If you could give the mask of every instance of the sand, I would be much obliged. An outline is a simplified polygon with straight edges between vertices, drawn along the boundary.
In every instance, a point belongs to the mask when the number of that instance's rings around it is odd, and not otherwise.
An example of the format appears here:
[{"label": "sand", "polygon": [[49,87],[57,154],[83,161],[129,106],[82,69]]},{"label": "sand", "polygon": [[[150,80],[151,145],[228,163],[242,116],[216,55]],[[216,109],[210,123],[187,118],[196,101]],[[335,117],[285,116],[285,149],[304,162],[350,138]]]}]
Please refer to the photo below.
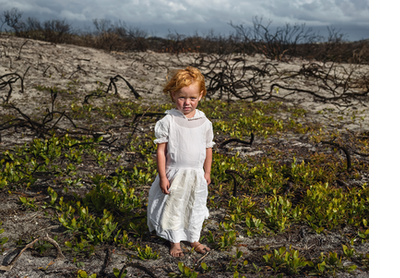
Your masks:
[{"label": "sand", "polygon": [[[146,103],[151,104],[167,103],[169,99],[162,94],[162,87],[170,70],[185,67],[190,64],[196,64],[201,54],[187,54],[173,55],[165,53],[144,52],[130,53],[110,52],[72,45],[58,44],[0,35],[0,75],[9,75],[4,80],[14,77],[16,73],[23,78],[23,92],[20,80],[16,81],[13,91],[10,96],[9,102],[24,109],[24,114],[33,114],[38,107],[42,108],[50,105],[47,99],[49,93],[35,88],[39,86],[67,89],[77,93],[79,101],[83,101],[85,95],[99,88],[103,90],[110,84],[110,78],[120,75],[131,85]],[[306,116],[316,122],[322,122],[334,129],[356,132],[368,132],[369,110],[368,100],[344,102],[322,102],[308,93],[299,93],[293,94],[292,90],[281,89],[268,95],[280,98],[290,105],[304,107],[310,111]],[[9,240],[0,256],[1,265],[7,265],[18,251],[15,241],[22,238],[29,242],[33,237],[59,232],[60,227],[59,223],[51,222],[38,211],[23,211],[18,203],[18,196],[10,194],[2,194],[0,217],[5,231],[0,237],[8,236]],[[232,65],[243,59],[248,67],[269,63],[271,72],[269,76],[258,77],[260,86],[268,92],[272,83],[278,83],[284,87],[310,90],[324,96],[329,96],[329,92],[303,76],[289,77],[311,62],[294,59],[290,61],[272,61],[258,55],[252,56],[233,55],[228,57],[232,70],[238,70]],[[40,257],[27,250],[20,258],[11,271],[7,272],[0,271],[0,277],[76,277],[76,271],[80,268],[70,258],[53,263],[56,252],[51,256]],[[111,246],[82,261],[82,267],[96,273],[107,273],[108,277],[113,277],[112,268],[121,269],[127,261],[127,254],[122,250],[116,250]],[[144,277],[145,271],[139,266],[144,266],[158,277],[163,277],[170,267],[176,266],[177,260],[169,257],[165,246],[161,254],[162,259],[154,262],[137,262],[130,270],[128,277]],[[339,76],[354,72],[354,76],[368,76],[369,65],[360,65],[342,64],[331,72],[333,76]],[[120,98],[135,101],[135,96],[120,78],[118,82],[118,93]],[[241,246],[243,252],[252,252],[247,246],[261,246],[272,243],[265,239],[248,239]],[[2,136],[2,149],[13,145],[16,140],[23,144],[24,136],[8,137]],[[225,254],[213,251],[206,260],[217,261]],[[322,236],[312,235],[305,240],[311,243],[321,241]],[[196,254],[185,256],[185,262],[189,263],[200,259]],[[7,98],[8,87],[0,89],[0,97]],[[357,277],[368,277],[368,272],[358,270]],[[209,274],[200,277],[226,277],[221,274],[217,276]],[[218,217],[219,212],[212,212],[211,219]],[[333,234],[327,237],[333,242],[337,240]],[[277,247],[284,240],[275,238]],[[210,220],[206,229],[216,224]],[[341,277],[350,277],[350,274],[342,273]],[[314,62],[318,65],[330,67],[326,64]],[[356,88],[355,91],[362,91],[366,88]],[[247,71],[245,78],[253,72]],[[242,93],[246,95],[245,89],[240,89]],[[36,198],[46,198],[45,194]],[[245,277],[258,277],[254,274]],[[217,67],[214,72],[222,70]],[[364,245],[364,249],[368,249],[368,245]]]}]

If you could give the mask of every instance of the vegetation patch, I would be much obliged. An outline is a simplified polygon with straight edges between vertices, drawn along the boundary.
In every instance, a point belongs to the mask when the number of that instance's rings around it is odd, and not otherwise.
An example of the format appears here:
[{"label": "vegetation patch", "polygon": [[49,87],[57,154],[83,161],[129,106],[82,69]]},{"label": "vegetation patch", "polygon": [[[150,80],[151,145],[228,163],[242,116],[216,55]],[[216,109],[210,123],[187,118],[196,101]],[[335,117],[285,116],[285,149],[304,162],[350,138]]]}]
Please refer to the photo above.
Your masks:
[{"label": "vegetation patch", "polygon": [[[16,92],[33,88],[23,88],[24,75],[2,75],[0,88],[3,98],[0,116],[0,196],[5,205],[1,208],[0,243],[3,258],[2,275],[14,275],[19,261],[11,263],[15,248],[32,247],[20,259],[28,252],[33,258],[56,257],[55,264],[36,266],[36,272],[63,277],[124,277],[128,275],[159,277],[281,277],[332,276],[353,273],[368,275],[369,245],[369,136],[364,117],[368,104],[368,75],[356,66],[349,68],[337,63],[305,63],[295,70],[282,71],[265,57],[250,65],[246,56],[233,53],[195,53],[189,63],[202,69],[206,76],[209,94],[198,106],[213,123],[215,144],[208,202],[211,217],[205,222],[201,240],[214,249],[206,255],[197,254],[189,247],[184,247],[185,257],[177,259],[169,257],[167,243],[148,232],[146,215],[148,191],[156,175],[156,146],[154,142],[154,125],[172,105],[151,99],[158,91],[147,96],[143,88],[136,89],[122,75],[114,75],[108,88],[101,79],[95,84],[96,88],[82,92],[78,79],[71,79],[66,87],[37,83],[34,88],[42,96],[29,107],[17,99]],[[131,98],[124,97],[119,93],[122,87],[128,88]],[[29,231],[16,226],[16,222],[29,224]],[[309,108],[310,100],[321,109]],[[264,49],[260,41],[251,46]]]}]

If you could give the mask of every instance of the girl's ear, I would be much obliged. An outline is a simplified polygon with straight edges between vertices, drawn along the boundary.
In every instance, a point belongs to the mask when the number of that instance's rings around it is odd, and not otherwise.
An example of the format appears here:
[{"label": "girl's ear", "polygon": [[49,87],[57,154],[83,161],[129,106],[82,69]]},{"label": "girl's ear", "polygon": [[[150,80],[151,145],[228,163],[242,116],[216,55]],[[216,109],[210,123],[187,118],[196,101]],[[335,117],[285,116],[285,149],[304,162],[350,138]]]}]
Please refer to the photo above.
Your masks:
[{"label": "girl's ear", "polygon": [[198,101],[199,99],[199,102],[202,98],[203,94],[204,91],[201,91],[200,94]]},{"label": "girl's ear", "polygon": [[172,102],[175,102],[175,92],[171,92],[170,95],[170,99],[171,97]]}]

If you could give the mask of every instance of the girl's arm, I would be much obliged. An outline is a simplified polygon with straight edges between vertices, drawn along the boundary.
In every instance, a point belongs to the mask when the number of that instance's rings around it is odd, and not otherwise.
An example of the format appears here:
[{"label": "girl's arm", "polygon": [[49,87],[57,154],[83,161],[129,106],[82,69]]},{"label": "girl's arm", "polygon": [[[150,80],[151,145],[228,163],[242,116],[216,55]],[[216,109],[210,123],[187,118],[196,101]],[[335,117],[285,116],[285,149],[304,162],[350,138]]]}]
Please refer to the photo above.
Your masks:
[{"label": "girl's arm", "polygon": [[212,156],[212,148],[207,148],[206,151],[206,158],[204,164],[205,178],[207,182],[207,186],[208,185],[211,183],[211,179],[210,174],[211,174]]},{"label": "girl's arm", "polygon": [[170,183],[166,175],[166,159],[167,143],[161,143],[157,145],[157,168],[160,180],[160,187],[163,193],[165,194],[169,194]]}]

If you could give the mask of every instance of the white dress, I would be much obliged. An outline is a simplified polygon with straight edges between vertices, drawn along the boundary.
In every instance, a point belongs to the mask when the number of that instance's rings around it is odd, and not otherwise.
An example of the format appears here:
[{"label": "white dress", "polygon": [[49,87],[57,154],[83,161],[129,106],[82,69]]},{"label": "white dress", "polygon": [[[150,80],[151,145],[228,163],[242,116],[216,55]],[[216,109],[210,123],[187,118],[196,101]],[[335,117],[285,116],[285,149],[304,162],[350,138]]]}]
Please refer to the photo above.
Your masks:
[{"label": "white dress", "polygon": [[147,223],[150,231],[156,230],[157,235],[171,242],[177,243],[182,241],[195,242],[199,241],[202,227],[204,220],[208,218],[209,212],[206,206],[208,190],[203,167],[206,156],[206,148],[211,148],[214,146],[212,124],[206,117],[204,113],[196,109],[195,117],[188,119],[178,110],[174,109],[166,111],[166,116],[156,123],[155,130],[156,144],[168,142],[167,146],[166,173],[170,183],[170,194],[165,194],[161,192],[159,175],[158,174],[150,189],[147,212]]}]

